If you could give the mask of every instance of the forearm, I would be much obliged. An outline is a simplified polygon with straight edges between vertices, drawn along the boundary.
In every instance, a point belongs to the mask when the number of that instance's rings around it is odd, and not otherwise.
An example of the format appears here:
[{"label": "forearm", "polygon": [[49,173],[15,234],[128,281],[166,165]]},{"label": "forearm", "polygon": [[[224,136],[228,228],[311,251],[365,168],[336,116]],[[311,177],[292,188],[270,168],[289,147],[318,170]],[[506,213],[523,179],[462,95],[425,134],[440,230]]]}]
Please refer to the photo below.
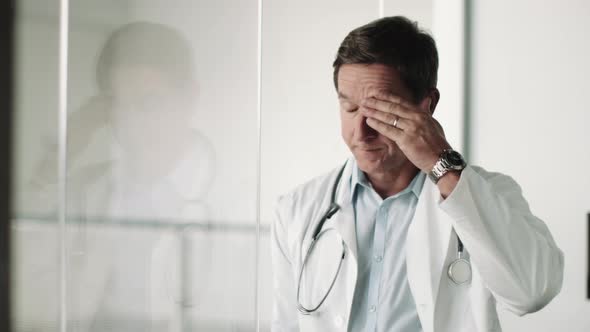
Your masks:
[{"label": "forearm", "polygon": [[538,310],[547,304],[560,290],[563,276],[563,254],[556,245],[544,223],[532,214],[516,183],[508,177],[499,175],[491,179],[485,179],[471,168],[467,168],[463,172],[453,191],[441,204],[441,208],[451,216],[454,222],[453,226],[470,254],[472,265],[478,271],[497,300],[516,313],[521,314]]}]

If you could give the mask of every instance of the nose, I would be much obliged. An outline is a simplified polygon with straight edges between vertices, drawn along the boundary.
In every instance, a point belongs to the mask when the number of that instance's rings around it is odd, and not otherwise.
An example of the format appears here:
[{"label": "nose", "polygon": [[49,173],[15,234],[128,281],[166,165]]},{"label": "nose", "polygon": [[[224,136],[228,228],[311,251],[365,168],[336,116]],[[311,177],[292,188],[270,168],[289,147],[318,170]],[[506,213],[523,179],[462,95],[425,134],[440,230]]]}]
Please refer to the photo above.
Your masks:
[{"label": "nose", "polygon": [[367,117],[363,115],[361,108],[359,108],[357,116],[355,120],[355,131],[357,134],[357,140],[368,141],[378,138],[378,132],[366,123]]}]

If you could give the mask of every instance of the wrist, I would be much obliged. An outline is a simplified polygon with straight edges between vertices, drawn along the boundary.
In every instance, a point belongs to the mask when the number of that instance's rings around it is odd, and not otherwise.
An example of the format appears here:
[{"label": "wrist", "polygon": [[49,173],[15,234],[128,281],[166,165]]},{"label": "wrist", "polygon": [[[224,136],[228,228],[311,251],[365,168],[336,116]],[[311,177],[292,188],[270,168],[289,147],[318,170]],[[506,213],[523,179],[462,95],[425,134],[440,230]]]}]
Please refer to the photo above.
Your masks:
[{"label": "wrist", "polygon": [[452,170],[447,172],[441,177],[438,179],[437,186],[442,197],[445,199],[450,195],[458,183],[462,172],[462,170]]},{"label": "wrist", "polygon": [[434,149],[434,151],[439,151],[437,152],[433,152],[429,160],[430,161],[427,165],[422,171],[427,174],[429,174],[439,162],[444,151],[451,150],[453,149],[448,145],[441,146],[439,150]]}]

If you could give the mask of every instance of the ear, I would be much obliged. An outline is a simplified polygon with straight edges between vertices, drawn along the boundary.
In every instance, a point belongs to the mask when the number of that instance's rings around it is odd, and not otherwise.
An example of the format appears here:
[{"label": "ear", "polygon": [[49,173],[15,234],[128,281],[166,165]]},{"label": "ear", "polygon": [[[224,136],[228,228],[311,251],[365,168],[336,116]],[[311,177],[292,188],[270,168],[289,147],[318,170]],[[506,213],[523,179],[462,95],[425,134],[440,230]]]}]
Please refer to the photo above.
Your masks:
[{"label": "ear", "polygon": [[428,98],[430,98],[430,102],[429,109],[431,115],[433,114],[440,99],[440,94],[438,89],[437,88],[433,88],[428,92],[427,97]]},{"label": "ear", "polygon": [[440,98],[440,94],[438,90],[435,88],[430,88],[420,103],[419,106],[421,110],[428,111],[431,115],[433,114],[436,107]]}]

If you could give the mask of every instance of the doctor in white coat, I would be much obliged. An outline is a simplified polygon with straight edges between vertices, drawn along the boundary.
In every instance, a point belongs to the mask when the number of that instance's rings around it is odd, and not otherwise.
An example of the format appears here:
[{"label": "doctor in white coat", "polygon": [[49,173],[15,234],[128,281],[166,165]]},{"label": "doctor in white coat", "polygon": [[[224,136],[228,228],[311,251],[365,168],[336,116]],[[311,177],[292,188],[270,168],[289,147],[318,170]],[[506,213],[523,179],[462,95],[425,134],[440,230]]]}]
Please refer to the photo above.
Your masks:
[{"label": "doctor in white coat", "polygon": [[274,289],[272,331],[353,331],[452,332],[501,331],[496,308],[502,308],[519,315],[539,311],[560,292],[563,276],[563,255],[543,222],[532,214],[518,184],[508,176],[465,164],[460,154],[452,149],[439,124],[432,116],[439,98],[436,87],[438,59],[435,43],[429,35],[418,29],[416,24],[402,17],[390,17],[375,21],[351,31],[341,44],[334,65],[334,79],[340,103],[342,135],[353,156],[343,166],[303,184],[279,199],[271,236]]}]

